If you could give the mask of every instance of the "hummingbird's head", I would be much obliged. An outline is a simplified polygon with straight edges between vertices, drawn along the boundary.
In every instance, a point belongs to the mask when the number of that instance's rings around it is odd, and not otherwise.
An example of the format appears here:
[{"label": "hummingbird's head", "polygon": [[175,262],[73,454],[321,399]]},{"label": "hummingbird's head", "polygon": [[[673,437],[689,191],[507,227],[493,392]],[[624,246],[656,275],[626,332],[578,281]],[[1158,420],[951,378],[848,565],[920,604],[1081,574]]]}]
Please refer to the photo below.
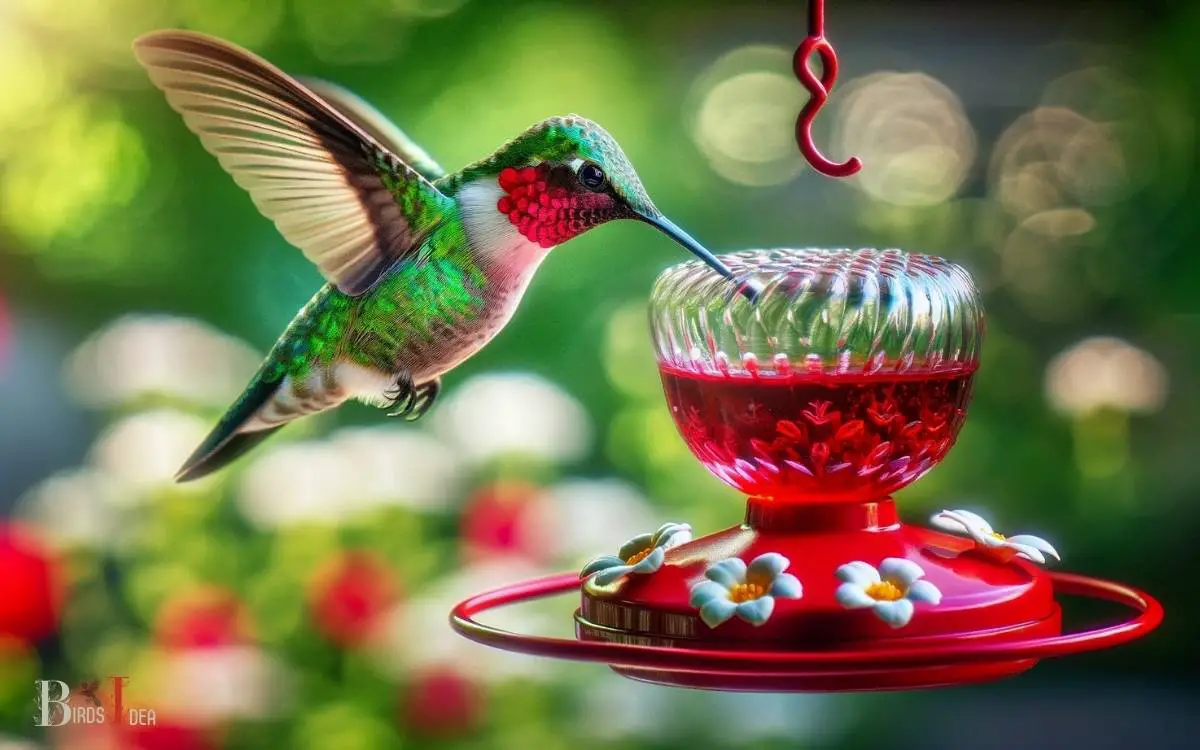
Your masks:
[{"label": "hummingbird's head", "polygon": [[604,223],[618,219],[636,219],[655,226],[727,278],[734,279],[728,268],[658,210],[647,194],[637,174],[619,144],[601,126],[585,118],[573,115],[551,118],[536,124],[484,161],[465,169],[462,176],[464,182],[491,178],[499,188],[494,207],[524,238],[545,248],[556,246]]}]

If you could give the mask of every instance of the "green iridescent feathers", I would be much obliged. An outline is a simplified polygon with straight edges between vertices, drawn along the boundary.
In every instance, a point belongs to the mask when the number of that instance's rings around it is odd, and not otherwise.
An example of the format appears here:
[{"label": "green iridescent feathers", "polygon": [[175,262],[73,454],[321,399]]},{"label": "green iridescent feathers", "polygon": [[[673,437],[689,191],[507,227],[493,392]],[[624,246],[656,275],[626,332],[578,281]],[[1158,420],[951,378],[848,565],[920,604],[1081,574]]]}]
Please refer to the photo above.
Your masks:
[{"label": "green iridescent feathers", "polygon": [[331,285],[326,285],[298,312],[284,334],[276,343],[269,354],[259,377],[269,382],[278,382],[286,376],[298,379],[306,378],[314,367],[332,364],[343,351],[347,335],[355,318],[356,298],[344,294]]},{"label": "green iridescent feathers", "polygon": [[447,242],[442,250],[434,250],[424,262],[408,267],[404,273],[391,275],[384,279],[377,292],[361,299],[354,337],[346,352],[347,359],[357,364],[379,368],[381,364],[394,362],[397,353],[416,343],[429,346],[447,329],[477,316],[485,304],[483,293],[487,283],[482,271],[462,243]]},{"label": "green iridescent feathers", "polygon": [[205,35],[173,31],[148,34],[135,41],[135,55],[173,107],[237,183],[249,192],[259,210],[343,292],[354,295],[369,290],[394,263],[415,252],[451,209],[454,202],[354,120],[269,63],[244,50]]},{"label": "green iridescent feathers", "polygon": [[328,367],[342,360],[380,371],[392,370],[398,354],[415,339],[427,345],[433,342],[441,329],[472,317],[482,309],[486,278],[465,245],[457,216],[442,224],[428,242],[419,262],[406,266],[404,272],[385,275],[371,293],[354,297],[344,294],[332,286],[323,287],[298,314],[268,356],[260,378],[273,383],[288,377],[295,381],[308,377],[315,368]]}]

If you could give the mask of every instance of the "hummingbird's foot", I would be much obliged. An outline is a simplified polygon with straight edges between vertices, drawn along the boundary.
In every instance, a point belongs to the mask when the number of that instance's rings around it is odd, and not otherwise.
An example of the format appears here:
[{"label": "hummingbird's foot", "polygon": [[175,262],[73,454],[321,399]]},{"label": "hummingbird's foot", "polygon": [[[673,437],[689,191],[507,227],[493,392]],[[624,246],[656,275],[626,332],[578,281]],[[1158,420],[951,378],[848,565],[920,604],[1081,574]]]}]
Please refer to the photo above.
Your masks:
[{"label": "hummingbird's foot", "polygon": [[410,376],[406,373],[398,378],[395,386],[385,394],[389,399],[388,408],[388,416],[401,417],[408,421],[415,421],[424,415],[433,404],[441,390],[441,384],[440,377],[415,386]]},{"label": "hummingbird's foot", "polygon": [[385,406],[388,411],[388,416],[403,416],[410,410],[416,389],[410,374],[404,372],[398,376],[392,388],[383,393],[388,400]]},{"label": "hummingbird's foot", "polygon": [[441,391],[441,378],[437,378],[415,387],[408,412],[404,416],[407,421],[415,421],[423,416],[431,407]]}]

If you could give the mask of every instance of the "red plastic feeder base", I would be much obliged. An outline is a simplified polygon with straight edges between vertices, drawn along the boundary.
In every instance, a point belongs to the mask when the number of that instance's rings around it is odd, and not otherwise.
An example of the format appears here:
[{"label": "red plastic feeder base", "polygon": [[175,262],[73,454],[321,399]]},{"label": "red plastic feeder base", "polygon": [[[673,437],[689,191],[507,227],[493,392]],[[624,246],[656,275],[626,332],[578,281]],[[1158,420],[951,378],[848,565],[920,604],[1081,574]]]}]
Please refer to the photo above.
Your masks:
[{"label": "red plastic feeder base", "polygon": [[[1147,594],[1113,583],[1067,574],[1046,573],[1029,562],[981,555],[963,538],[898,523],[892,500],[862,504],[803,505],[751,500],[746,523],[668,550],[664,566],[651,575],[628,575],[603,588],[590,579],[582,585],[581,607],[575,615],[578,640],[519,636],[482,625],[471,618],[489,608],[581,588],[576,574],[537,580],[483,594],[458,604],[451,617],[453,628],[470,639],[499,648],[550,657],[604,662],[626,677],[659,684],[732,691],[839,691],[913,689],[993,680],[1025,672],[1040,659],[1114,646],[1147,634],[1161,622],[1162,607]],[[767,552],[781,553],[804,588],[800,599],[777,598],[771,615],[759,626],[733,617],[710,628],[689,601],[690,590],[712,563],[735,557],[748,562]],[[838,566],[858,560],[877,568],[889,557],[915,562],[941,594],[939,603],[916,603],[911,619],[901,627],[891,627],[870,608],[846,609],[835,597]],[[1108,599],[1140,612],[1132,621],[1063,635],[1057,595]]]},{"label": "red plastic feeder base", "polygon": [[631,679],[660,685],[730,692],[828,692],[883,691],[934,688],[990,681],[1015,675],[1030,669],[1037,660],[909,668],[797,673],[782,675],[775,674],[696,672],[632,668],[613,666],[613,671]]}]

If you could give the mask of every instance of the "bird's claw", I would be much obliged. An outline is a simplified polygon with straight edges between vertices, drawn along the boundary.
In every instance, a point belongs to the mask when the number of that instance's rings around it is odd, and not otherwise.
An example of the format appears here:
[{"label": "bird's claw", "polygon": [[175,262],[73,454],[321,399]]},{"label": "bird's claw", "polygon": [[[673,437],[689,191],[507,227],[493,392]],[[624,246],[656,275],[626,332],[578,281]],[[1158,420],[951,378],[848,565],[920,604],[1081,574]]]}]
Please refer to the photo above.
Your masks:
[{"label": "bird's claw", "polygon": [[391,417],[400,417],[410,421],[414,421],[420,418],[430,407],[440,392],[440,378],[415,386],[410,376],[402,375],[397,381],[395,386],[384,394],[389,398],[387,415]]},{"label": "bird's claw", "polygon": [[415,390],[413,381],[408,374],[404,373],[399,376],[392,388],[385,392],[384,396],[388,399],[387,408],[387,415],[393,417],[404,416],[411,408]]}]

